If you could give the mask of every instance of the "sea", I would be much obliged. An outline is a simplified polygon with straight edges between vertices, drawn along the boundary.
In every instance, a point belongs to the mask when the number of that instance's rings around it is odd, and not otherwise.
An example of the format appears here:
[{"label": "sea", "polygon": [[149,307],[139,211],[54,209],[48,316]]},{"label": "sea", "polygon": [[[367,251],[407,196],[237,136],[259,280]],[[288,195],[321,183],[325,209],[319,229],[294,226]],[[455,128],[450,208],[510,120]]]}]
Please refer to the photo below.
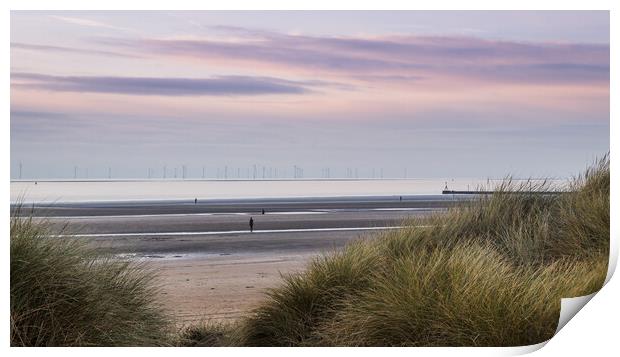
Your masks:
[{"label": "sea", "polygon": [[[26,204],[33,203],[118,202],[183,200],[212,200],[265,198],[326,197],[395,196],[430,195],[441,194],[444,189],[453,190],[492,190],[505,181],[496,179],[452,178],[450,179],[315,179],[239,180],[158,179],[148,180],[15,180],[10,182],[10,199],[12,204],[19,202]],[[531,185],[535,187],[543,180],[512,180],[515,185]],[[565,187],[567,180],[548,180],[552,187]]]}]

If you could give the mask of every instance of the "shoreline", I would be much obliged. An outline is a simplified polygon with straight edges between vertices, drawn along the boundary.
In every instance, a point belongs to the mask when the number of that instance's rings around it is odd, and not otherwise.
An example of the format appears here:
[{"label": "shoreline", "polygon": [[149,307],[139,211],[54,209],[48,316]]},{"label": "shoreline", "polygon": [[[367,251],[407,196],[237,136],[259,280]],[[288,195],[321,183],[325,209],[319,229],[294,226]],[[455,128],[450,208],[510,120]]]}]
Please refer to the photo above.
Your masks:
[{"label": "shoreline", "polygon": [[[24,210],[64,231],[56,236],[60,239],[81,239],[102,252],[121,259],[145,263],[158,272],[157,282],[161,289],[160,297],[164,306],[180,325],[193,323],[205,319],[230,321],[245,316],[253,307],[264,299],[266,291],[283,283],[281,275],[302,271],[312,258],[342,248],[351,241],[368,238],[372,239],[387,229],[398,229],[408,218],[425,216],[444,211],[456,202],[441,195],[422,195],[413,197],[378,196],[357,197],[253,199],[188,202],[89,204],[60,204],[37,207],[31,212],[26,205]],[[254,231],[249,233],[248,220],[253,215],[255,223]]]},{"label": "shoreline", "polygon": [[[388,199],[394,200],[400,197],[404,200],[426,198],[438,200],[453,200],[440,192],[438,193],[429,193],[378,195],[369,195],[321,196],[268,196],[216,198],[200,198],[198,203],[221,204],[248,203],[277,203],[282,202],[286,203],[300,201],[304,202],[306,201],[310,202],[314,201],[333,202],[344,201]],[[104,200],[81,200],[31,201],[29,202],[44,206],[83,205],[121,205],[144,204],[194,204],[193,198],[172,198],[168,199],[156,198],[148,198],[150,199]],[[12,199],[9,205],[14,206],[18,204],[17,200]]]},{"label": "shoreline", "polygon": [[[161,181],[67,181],[41,182],[35,185],[32,181],[10,182],[10,199],[12,203],[22,202],[42,204],[67,203],[96,203],[109,204],[117,202],[138,203],[167,201],[172,202],[194,202],[195,198],[200,202],[230,200],[301,200],[324,199],[348,199],[382,197],[396,198],[401,197],[415,197],[429,195],[440,195],[446,187],[451,190],[492,189],[503,180],[470,179],[448,180],[373,179],[367,180],[333,180],[254,180],[244,181],[228,180],[206,181],[193,180]],[[564,181],[553,181],[559,183]]]}]

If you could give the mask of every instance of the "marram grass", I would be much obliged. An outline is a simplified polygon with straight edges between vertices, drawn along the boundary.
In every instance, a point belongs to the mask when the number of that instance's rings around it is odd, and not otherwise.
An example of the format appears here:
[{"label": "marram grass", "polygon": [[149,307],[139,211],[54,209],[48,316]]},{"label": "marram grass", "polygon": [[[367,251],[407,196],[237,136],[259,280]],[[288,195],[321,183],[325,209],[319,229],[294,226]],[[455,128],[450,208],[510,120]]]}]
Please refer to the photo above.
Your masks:
[{"label": "marram grass", "polygon": [[167,345],[169,340],[169,326],[168,319],[156,300],[158,295],[153,272],[140,264],[110,258],[76,240],[53,238],[45,223],[35,222],[30,218],[20,217],[20,206],[11,215],[10,242],[10,337],[12,346],[126,346]]},{"label": "marram grass", "polygon": [[235,333],[234,344],[245,346],[513,346],[535,344],[551,338],[557,326],[561,298],[590,294],[600,289],[606,276],[609,250],[609,158],[605,157],[572,182],[569,192],[559,195],[528,194],[530,190],[546,191],[550,189],[549,183],[517,185],[508,180],[495,193],[430,218],[411,220],[406,228],[385,232],[379,236],[350,244],[343,250],[317,258],[302,273],[285,276],[281,286],[270,291],[265,301],[241,322]]}]

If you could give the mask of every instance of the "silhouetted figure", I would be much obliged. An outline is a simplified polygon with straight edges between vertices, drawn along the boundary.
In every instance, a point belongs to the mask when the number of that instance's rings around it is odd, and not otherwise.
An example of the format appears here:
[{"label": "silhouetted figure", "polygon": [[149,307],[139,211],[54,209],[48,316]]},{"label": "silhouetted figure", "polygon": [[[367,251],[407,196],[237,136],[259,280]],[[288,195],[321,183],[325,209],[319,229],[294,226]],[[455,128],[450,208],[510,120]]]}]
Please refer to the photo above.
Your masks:
[{"label": "silhouetted figure", "polygon": [[254,221],[252,217],[251,217],[249,221],[249,223],[250,231],[253,232]]},{"label": "silhouetted figure", "polygon": [[403,202],[402,201],[402,196],[399,196],[399,201]]},{"label": "silhouetted figure", "polygon": [[265,211],[263,208],[262,210],[262,215],[266,214],[265,213]]},{"label": "silhouetted figure", "polygon": [[195,203],[196,205],[197,203],[197,199],[196,197],[194,201]]}]

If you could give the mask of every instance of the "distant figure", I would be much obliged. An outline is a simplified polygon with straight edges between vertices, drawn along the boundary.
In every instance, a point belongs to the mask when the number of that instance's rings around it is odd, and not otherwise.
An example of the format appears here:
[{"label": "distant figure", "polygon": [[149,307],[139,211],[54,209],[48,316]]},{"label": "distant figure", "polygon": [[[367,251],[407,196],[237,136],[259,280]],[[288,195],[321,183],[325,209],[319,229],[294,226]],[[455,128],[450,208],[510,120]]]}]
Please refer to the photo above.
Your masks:
[{"label": "distant figure", "polygon": [[399,196],[399,199],[402,203],[402,196]]},{"label": "distant figure", "polygon": [[37,185],[37,181],[35,181],[35,185]]},{"label": "distant figure", "polygon": [[195,203],[196,205],[197,203],[197,199],[196,197],[194,201]]},{"label": "distant figure", "polygon": [[253,232],[254,221],[252,217],[251,217],[249,221],[249,223],[250,231]]},{"label": "distant figure", "polygon": [[262,210],[262,215],[266,214],[265,213],[265,211],[263,208]]}]

